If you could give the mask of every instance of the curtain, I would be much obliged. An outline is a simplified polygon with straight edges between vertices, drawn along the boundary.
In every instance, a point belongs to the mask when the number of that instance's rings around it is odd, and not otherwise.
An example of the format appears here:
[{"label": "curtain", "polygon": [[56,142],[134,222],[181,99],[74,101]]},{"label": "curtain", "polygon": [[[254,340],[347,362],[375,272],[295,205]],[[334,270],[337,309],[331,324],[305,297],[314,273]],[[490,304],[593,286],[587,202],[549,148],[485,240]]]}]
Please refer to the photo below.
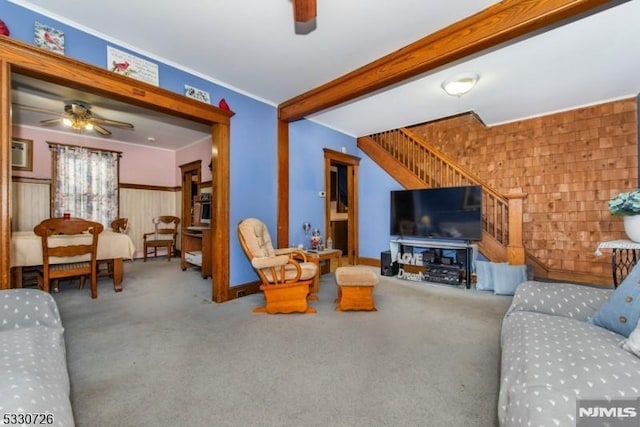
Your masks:
[{"label": "curtain", "polygon": [[69,213],[74,217],[93,220],[109,228],[110,222],[118,217],[119,209],[118,205],[119,197],[119,153],[65,145],[51,145],[53,156],[52,180],[53,192],[53,217],[62,217],[64,213]]}]

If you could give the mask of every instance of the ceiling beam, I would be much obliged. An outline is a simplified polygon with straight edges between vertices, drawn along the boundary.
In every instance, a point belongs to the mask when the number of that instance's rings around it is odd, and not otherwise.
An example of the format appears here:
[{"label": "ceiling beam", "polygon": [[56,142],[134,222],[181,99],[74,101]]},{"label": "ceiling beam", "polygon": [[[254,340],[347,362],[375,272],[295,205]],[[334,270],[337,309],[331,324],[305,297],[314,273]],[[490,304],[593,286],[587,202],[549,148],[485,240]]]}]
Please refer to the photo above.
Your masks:
[{"label": "ceiling beam", "polygon": [[520,37],[562,22],[608,4],[617,4],[621,1],[593,0],[503,0],[476,14],[436,32],[362,67],[280,104],[278,108],[278,118],[283,121],[290,122],[343,103],[429,71]]},{"label": "ceiling beam", "polygon": [[316,18],[317,13],[316,8],[316,0],[293,0],[294,18],[296,22],[307,22],[311,20]]}]

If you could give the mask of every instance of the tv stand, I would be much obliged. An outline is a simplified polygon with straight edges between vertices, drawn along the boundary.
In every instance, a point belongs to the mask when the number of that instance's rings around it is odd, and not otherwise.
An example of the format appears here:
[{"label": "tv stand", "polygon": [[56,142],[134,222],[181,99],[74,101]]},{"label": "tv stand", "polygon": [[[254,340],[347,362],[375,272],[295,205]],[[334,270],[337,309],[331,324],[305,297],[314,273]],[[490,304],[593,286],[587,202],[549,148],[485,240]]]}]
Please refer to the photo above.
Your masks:
[{"label": "tv stand", "polygon": [[192,266],[200,267],[202,277],[205,278],[211,277],[212,272],[211,263],[211,229],[208,227],[187,227],[182,229],[181,252],[181,267],[183,271]]},{"label": "tv stand", "polygon": [[[473,244],[468,241],[423,240],[396,239],[390,242],[392,261],[397,261],[399,265],[398,278],[416,281],[424,281],[457,285],[464,284],[468,290],[471,286],[471,277],[473,261],[477,258],[477,245]],[[417,266],[412,269],[404,266]],[[414,270],[412,272],[406,270]]]}]

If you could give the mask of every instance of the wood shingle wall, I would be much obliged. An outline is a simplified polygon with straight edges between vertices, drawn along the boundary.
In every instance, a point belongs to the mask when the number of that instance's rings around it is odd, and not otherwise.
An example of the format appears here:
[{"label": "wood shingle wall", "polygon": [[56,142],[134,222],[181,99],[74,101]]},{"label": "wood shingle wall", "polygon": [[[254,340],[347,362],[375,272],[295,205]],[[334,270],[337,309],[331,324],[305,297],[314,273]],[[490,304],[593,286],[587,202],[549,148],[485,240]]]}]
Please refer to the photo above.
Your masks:
[{"label": "wood shingle wall", "polygon": [[491,186],[504,193],[516,187],[529,194],[524,203],[524,224],[523,237],[526,250],[545,264],[551,271],[570,272],[580,281],[602,284],[612,284],[609,252],[599,258],[593,254],[599,241],[626,238],[621,218],[612,217],[607,208],[608,200],[620,191],[627,191],[638,187],[638,103],[636,97],[487,128],[473,113],[415,126],[410,129],[475,173]]}]

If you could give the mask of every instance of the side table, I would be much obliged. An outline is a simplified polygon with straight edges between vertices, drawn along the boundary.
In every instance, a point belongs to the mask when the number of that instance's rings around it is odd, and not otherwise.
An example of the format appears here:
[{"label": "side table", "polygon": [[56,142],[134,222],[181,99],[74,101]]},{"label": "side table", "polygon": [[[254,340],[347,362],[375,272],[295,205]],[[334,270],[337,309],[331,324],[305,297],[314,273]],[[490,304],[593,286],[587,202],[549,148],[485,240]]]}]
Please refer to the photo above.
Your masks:
[{"label": "side table", "polygon": [[640,243],[637,243],[630,240],[614,240],[612,241],[608,241],[600,242],[597,247],[595,253],[596,257],[602,255],[601,249],[612,249],[612,272],[614,287],[617,287],[624,279],[635,265],[640,257]]},{"label": "side table", "polygon": [[311,299],[317,299],[317,294],[319,291],[319,285],[320,275],[335,271],[340,265],[340,259],[342,255],[342,251],[339,249],[327,249],[323,251],[318,251],[304,250],[305,255],[307,256],[308,260],[318,265],[320,273],[314,280],[310,289]]}]

